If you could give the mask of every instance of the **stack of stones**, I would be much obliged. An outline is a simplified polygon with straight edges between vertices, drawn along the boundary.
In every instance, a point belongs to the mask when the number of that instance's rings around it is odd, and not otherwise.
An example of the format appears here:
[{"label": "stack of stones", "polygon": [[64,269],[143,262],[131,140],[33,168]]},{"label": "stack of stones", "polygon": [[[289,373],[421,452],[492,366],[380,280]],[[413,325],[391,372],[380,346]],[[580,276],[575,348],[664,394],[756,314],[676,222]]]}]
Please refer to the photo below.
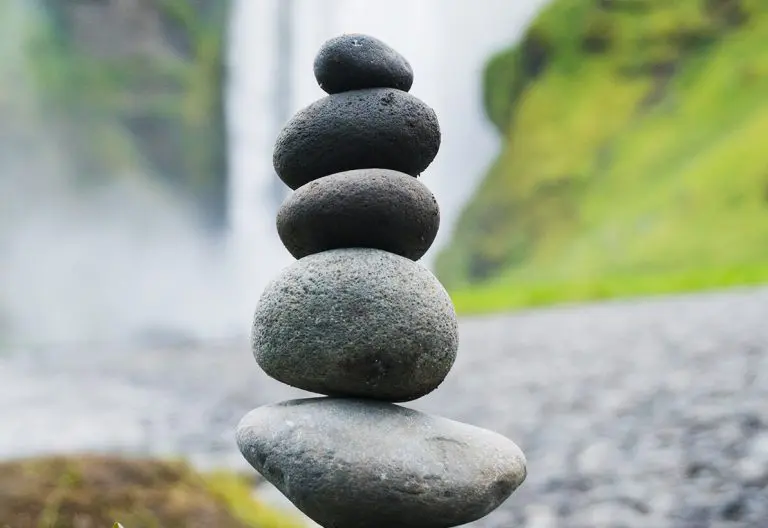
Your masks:
[{"label": "stack of stones", "polygon": [[249,463],[309,517],[325,528],[443,528],[465,524],[486,516],[510,496],[526,477],[525,456],[513,442],[494,432],[394,405],[419,398],[439,387],[453,365],[458,350],[458,326],[454,307],[444,288],[425,267],[417,263],[433,242],[439,226],[439,209],[433,194],[416,178],[436,157],[441,138],[437,117],[429,106],[408,93],[414,79],[410,64],[382,41],[363,35],[345,35],[326,42],[315,59],[315,77],[327,95],[296,114],[278,135],[273,163],[280,178],[295,191],[282,205],[276,221],[280,239],[297,260],[266,288],[256,310],[252,332],[253,353],[260,367],[275,380],[325,397],[288,401],[257,408],[244,417],[237,429],[238,446]]}]

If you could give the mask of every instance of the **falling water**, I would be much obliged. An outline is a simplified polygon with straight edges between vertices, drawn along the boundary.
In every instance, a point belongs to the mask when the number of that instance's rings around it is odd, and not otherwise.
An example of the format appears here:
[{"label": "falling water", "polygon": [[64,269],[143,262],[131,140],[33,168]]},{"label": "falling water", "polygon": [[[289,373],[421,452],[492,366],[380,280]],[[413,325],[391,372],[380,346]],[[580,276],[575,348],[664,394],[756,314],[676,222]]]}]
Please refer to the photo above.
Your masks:
[{"label": "falling water", "polygon": [[275,175],[271,166],[271,150],[278,131],[291,114],[324,95],[311,75],[314,54],[325,40],[342,33],[358,32],[369,33],[389,43],[408,58],[415,70],[415,81],[411,92],[432,106],[441,120],[443,139],[440,154],[422,178],[433,191],[442,207],[442,227],[435,245],[425,258],[429,264],[437,248],[447,240],[462,208],[498,149],[498,138],[486,122],[481,105],[481,74],[484,61],[496,50],[516,40],[527,23],[546,0],[511,2],[507,0],[420,0],[416,2],[405,0],[374,1],[368,0],[236,0],[231,31],[231,83],[229,96],[231,127],[231,222],[234,238],[251,247],[252,260],[247,266],[251,273],[263,273],[281,264],[274,256],[284,254],[274,230],[274,211],[283,195],[274,191]]},{"label": "falling water", "polygon": [[234,0],[229,39],[230,76],[227,91],[230,146],[229,210],[230,235],[224,245],[201,236],[183,202],[142,174],[107,175],[115,184],[87,194],[77,193],[66,170],[72,154],[61,146],[55,119],[37,109],[35,78],[28,69],[24,45],[35,17],[42,15],[36,1],[16,0],[1,2],[0,24],[6,37],[0,46],[6,88],[0,96],[3,113],[0,171],[0,337],[14,345],[54,343],[116,343],[161,334],[207,340],[247,332],[249,316],[265,284],[292,260],[278,239],[273,218],[288,190],[274,174],[270,156],[277,132],[293,112],[324,95],[312,76],[312,62],[318,47],[330,37],[347,32],[368,32],[390,43],[411,61],[416,75],[412,93],[434,107],[442,123],[443,143],[439,156],[422,177],[441,203],[443,224],[434,249],[424,258],[428,265],[437,248],[447,239],[460,211],[494,155],[498,140],[483,118],[480,93],[482,64],[494,50],[510,43],[544,0],[521,2],[486,0],[470,4],[467,0],[321,0]]},{"label": "falling water", "polygon": [[[41,59],[47,51],[49,14],[39,0],[0,0],[0,151],[0,355],[23,349],[71,345],[78,350],[109,350],[120,344],[198,339],[207,341],[247,333],[249,314],[258,291],[248,295],[236,276],[238,262],[220,242],[201,232],[193,211],[182,199],[135,163],[112,167],[107,173],[92,175],[101,185],[80,185],[76,157],[63,139],[64,134],[87,137],[87,118],[80,120],[58,111],[47,102],[51,87],[40,85]],[[110,3],[98,3],[85,9],[112,9]]]}]

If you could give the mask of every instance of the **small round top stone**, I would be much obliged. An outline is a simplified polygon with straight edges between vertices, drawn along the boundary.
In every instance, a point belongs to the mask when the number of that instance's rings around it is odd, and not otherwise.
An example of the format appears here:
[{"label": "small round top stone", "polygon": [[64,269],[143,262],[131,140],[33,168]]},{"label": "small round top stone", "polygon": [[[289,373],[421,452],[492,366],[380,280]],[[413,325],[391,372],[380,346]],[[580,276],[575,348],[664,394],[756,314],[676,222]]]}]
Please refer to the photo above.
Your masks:
[{"label": "small round top stone", "polygon": [[328,40],[320,49],[314,61],[314,74],[320,86],[326,93],[331,94],[368,88],[392,88],[408,92],[414,80],[412,67],[404,57],[388,45],[377,38],[362,34],[346,34]]}]

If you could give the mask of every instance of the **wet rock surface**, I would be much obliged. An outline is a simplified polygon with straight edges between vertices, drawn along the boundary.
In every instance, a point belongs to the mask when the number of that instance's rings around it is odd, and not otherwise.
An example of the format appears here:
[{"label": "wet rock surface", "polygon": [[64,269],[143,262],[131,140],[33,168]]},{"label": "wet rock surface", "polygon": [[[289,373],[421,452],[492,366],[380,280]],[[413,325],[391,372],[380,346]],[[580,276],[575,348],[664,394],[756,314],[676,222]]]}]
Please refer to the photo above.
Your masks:
[{"label": "wet rock surface", "polygon": [[374,37],[361,34],[345,34],[331,39],[322,46],[314,60],[314,72],[317,82],[323,90],[330,94],[359,89],[385,87],[407,91],[411,88],[414,78],[412,67],[406,59],[386,43]]},{"label": "wet rock surface", "polygon": [[391,252],[413,260],[419,260],[431,246],[437,234],[440,222],[439,206],[430,190],[418,180],[406,174],[383,169],[365,169],[326,176],[303,186],[287,199],[277,213],[277,227],[280,239],[296,259],[326,250],[341,248],[368,247]]},{"label": "wet rock surface", "polygon": [[383,168],[417,176],[429,166],[437,155],[442,140],[436,113],[424,102],[405,92],[389,88],[374,88],[341,93],[324,97],[296,113],[279,134],[274,149],[273,162],[275,170],[284,183],[294,190],[309,182],[335,173],[366,168]]},{"label": "wet rock surface", "polygon": [[304,512],[322,525],[349,528],[436,528],[462,525],[484,516],[508,498],[525,478],[525,456],[513,442],[493,432],[391,404],[349,399],[318,398],[289,401],[261,407],[248,414],[239,424],[237,434],[238,445],[247,460]]},{"label": "wet rock surface", "polygon": [[332,250],[305,257],[289,267],[266,288],[257,306],[254,318],[252,340],[254,355],[259,366],[273,378],[303,390],[332,395],[348,395],[395,401],[407,401],[423,396],[438,387],[448,373],[455,360],[458,346],[458,326],[453,305],[443,287],[426,268],[403,257],[375,249],[358,248]]},{"label": "wet rock surface", "polygon": [[[440,390],[405,406],[492,429],[514,440],[524,451],[528,464],[528,478],[509,500],[486,518],[467,525],[478,528],[583,528],[608,527],[651,528],[763,528],[768,517],[766,447],[768,425],[768,289],[530,311],[512,315],[465,319],[460,322],[462,352]],[[106,345],[10,350],[0,353],[0,386],[1,456],[89,450],[187,456],[203,467],[222,465],[251,471],[234,443],[234,425],[252,408],[278,400],[310,396],[274,381],[255,368],[246,339],[235,342],[150,350]]]}]

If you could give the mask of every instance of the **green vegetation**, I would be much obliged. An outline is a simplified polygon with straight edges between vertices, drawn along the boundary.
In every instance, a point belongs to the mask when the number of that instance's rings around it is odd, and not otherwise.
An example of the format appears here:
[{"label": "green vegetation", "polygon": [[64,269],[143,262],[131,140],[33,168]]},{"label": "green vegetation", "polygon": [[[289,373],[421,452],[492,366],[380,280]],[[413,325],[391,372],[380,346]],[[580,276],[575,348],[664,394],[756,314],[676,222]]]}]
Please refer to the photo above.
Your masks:
[{"label": "green vegetation", "polygon": [[225,206],[226,148],[224,105],[224,61],[229,2],[217,0],[152,0],[127,7],[125,13],[113,3],[84,3],[66,0],[45,0],[45,18],[37,29],[37,44],[29,55],[31,68],[37,75],[50,116],[56,116],[61,137],[75,160],[73,170],[85,183],[92,184],[127,175],[146,173],[156,176],[199,205],[215,222],[223,220]]},{"label": "green vegetation", "polygon": [[199,475],[185,463],[100,456],[81,456],[77,457],[50,457],[0,462],[0,518],[5,526],[16,528],[51,528],[108,527],[119,521],[125,528],[207,528],[213,526],[220,528],[298,528],[303,525],[298,519],[290,518],[259,503],[252,498],[250,485],[243,478],[227,473]]},{"label": "green vegetation", "polygon": [[452,294],[460,312],[470,313],[557,302],[707,289],[768,282],[768,149],[764,147],[768,126],[768,3],[757,0],[555,0],[535,21],[520,44],[491,58],[485,73],[485,104],[490,119],[506,138],[504,148],[461,217],[450,246],[438,257],[437,272]]}]

